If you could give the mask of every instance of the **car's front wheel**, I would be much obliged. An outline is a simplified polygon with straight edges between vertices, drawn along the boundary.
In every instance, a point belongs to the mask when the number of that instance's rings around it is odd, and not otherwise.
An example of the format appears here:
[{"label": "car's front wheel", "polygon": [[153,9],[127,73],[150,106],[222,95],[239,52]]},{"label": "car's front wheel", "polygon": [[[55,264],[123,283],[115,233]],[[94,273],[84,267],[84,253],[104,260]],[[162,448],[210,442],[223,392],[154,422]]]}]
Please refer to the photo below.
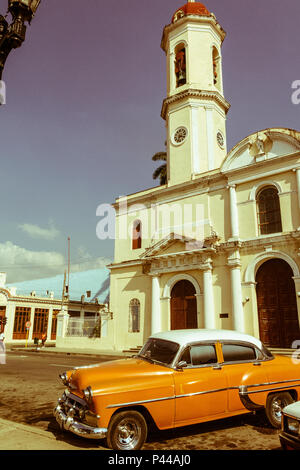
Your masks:
[{"label": "car's front wheel", "polygon": [[133,410],[129,410],[120,412],[113,416],[108,428],[107,439],[108,447],[115,450],[139,450],[143,445],[147,437],[147,424],[143,415],[137,411]]},{"label": "car's front wheel", "polygon": [[290,394],[287,392],[279,392],[268,396],[266,406],[266,415],[268,420],[272,426],[279,429],[281,427],[281,423],[282,409],[294,401]]}]

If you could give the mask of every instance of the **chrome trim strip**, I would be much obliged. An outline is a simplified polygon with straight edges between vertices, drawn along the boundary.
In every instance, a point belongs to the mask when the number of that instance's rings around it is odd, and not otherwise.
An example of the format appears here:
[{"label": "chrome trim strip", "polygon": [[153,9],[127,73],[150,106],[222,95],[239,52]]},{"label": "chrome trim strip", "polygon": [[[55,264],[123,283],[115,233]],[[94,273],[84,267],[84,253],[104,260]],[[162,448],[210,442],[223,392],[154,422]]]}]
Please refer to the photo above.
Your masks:
[{"label": "chrome trim strip", "polygon": [[299,387],[299,385],[291,385],[293,384],[283,387],[275,387],[266,389],[258,390],[254,391],[240,392],[241,395],[246,395],[258,393],[263,392],[275,391],[280,390],[284,390],[292,388],[294,386]]},{"label": "chrome trim strip", "polygon": [[[251,394],[269,391],[285,389],[289,389],[294,386],[299,387],[300,385],[295,385],[291,384],[290,386],[282,387],[272,388],[254,391],[250,391],[250,392],[240,389],[240,386],[235,386],[217,389],[207,390],[198,392],[179,395],[175,395],[170,397],[165,397],[138,401],[122,403],[108,405],[107,408],[114,408],[124,406],[138,405],[140,404],[156,402],[189,397],[208,394],[220,392],[230,390],[240,390],[239,393],[241,397]],[[295,380],[290,380],[274,382],[267,383],[255,384],[245,386],[246,390],[251,387],[256,387],[272,385],[282,383],[296,382],[300,382],[300,379],[293,379]]]},{"label": "chrome trim strip", "polygon": [[163,401],[181,398],[189,397],[206,394],[215,393],[232,389],[237,389],[240,387],[225,387],[227,388],[216,389],[198,392],[180,395],[175,395],[171,397],[166,397],[155,399],[144,400],[133,402],[122,403],[110,405],[107,406],[107,408],[112,408],[122,406],[134,405],[139,404],[154,402]]},{"label": "chrome trim strip", "polygon": [[[274,385],[282,383],[300,382],[300,379],[288,379],[290,380],[286,380],[271,382],[269,382],[257,384],[247,385],[248,388],[253,387],[266,386],[270,385]],[[298,385],[294,385],[296,386],[300,386],[300,384]]]},{"label": "chrome trim strip", "polygon": [[194,396],[207,394],[220,392],[229,390],[234,389],[238,389],[238,387],[225,387],[227,388],[223,388],[210,390],[198,392],[187,394],[180,395],[176,395],[175,398],[182,398]]},{"label": "chrome trim strip", "polygon": [[171,400],[176,398],[176,396],[173,396],[169,397],[165,397],[161,398],[144,400],[132,402],[122,403],[109,405],[105,408],[113,408],[123,406],[135,405],[140,404],[154,402]]}]

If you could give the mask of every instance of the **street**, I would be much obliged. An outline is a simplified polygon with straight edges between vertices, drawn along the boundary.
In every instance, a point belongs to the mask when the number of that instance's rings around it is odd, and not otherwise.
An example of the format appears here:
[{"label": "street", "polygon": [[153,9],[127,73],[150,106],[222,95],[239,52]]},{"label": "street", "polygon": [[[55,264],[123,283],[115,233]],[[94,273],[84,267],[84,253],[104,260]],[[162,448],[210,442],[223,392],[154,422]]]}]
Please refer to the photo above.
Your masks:
[{"label": "street", "polygon": [[[52,411],[63,391],[64,387],[57,374],[74,367],[97,363],[104,359],[94,356],[82,356],[42,352],[12,351],[7,353],[7,365],[0,365],[0,418],[23,424],[35,426],[54,435],[56,439],[67,443],[79,450],[99,449],[108,450],[104,441],[91,441],[61,431],[53,416]],[[144,450],[280,450],[278,431],[269,426],[262,415],[248,415],[164,431],[156,431],[149,434],[147,442],[144,446]]]}]

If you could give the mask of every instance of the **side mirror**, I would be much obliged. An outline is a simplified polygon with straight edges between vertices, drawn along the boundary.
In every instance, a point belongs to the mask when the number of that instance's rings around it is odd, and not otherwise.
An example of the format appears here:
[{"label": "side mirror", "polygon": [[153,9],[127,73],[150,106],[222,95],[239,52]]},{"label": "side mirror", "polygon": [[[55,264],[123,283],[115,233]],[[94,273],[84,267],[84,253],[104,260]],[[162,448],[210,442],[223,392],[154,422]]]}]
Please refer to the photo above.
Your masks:
[{"label": "side mirror", "polygon": [[186,367],[187,367],[187,362],[185,361],[181,361],[177,364],[176,368],[177,370],[181,370]]}]

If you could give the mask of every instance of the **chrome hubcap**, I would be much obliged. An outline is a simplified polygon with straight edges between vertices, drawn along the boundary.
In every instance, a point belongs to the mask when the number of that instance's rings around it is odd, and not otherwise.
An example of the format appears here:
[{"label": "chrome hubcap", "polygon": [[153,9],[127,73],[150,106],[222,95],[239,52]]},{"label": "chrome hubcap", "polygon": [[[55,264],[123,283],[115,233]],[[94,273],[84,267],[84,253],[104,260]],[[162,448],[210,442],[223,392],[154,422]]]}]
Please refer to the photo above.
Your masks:
[{"label": "chrome hubcap", "polygon": [[281,421],[282,410],[285,405],[286,404],[281,401],[283,400],[278,399],[273,402],[273,412],[274,416],[277,421]]},{"label": "chrome hubcap", "polygon": [[137,421],[130,419],[126,418],[119,422],[117,429],[117,439],[120,446],[124,449],[129,449],[134,448],[140,437],[140,428],[136,422]]}]

